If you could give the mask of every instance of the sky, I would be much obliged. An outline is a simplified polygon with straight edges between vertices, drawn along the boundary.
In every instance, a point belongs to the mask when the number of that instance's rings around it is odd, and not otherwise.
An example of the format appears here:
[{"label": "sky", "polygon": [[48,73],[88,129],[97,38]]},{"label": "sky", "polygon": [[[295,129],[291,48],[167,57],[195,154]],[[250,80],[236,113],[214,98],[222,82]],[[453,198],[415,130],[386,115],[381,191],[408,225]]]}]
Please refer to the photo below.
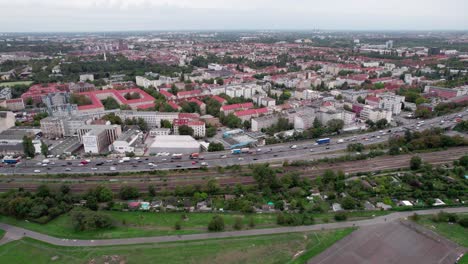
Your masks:
[{"label": "sky", "polygon": [[298,30],[310,30],[314,29],[329,30],[468,30],[468,0],[298,0],[0,0],[0,32],[77,32],[153,30],[241,30],[249,29]]}]

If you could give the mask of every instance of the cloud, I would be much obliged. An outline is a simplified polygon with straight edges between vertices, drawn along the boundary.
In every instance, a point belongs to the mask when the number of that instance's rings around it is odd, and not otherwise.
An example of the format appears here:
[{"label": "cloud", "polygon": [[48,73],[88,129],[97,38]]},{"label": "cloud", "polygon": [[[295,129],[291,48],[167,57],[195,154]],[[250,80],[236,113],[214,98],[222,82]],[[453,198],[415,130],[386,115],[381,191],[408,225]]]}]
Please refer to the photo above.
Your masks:
[{"label": "cloud", "polygon": [[13,0],[0,0],[2,11],[0,18],[0,31],[92,31],[115,30],[214,29],[309,29],[313,28],[334,29],[461,29],[468,29],[468,17],[465,13],[468,8],[468,0],[394,0],[390,1],[372,0],[224,0]]}]

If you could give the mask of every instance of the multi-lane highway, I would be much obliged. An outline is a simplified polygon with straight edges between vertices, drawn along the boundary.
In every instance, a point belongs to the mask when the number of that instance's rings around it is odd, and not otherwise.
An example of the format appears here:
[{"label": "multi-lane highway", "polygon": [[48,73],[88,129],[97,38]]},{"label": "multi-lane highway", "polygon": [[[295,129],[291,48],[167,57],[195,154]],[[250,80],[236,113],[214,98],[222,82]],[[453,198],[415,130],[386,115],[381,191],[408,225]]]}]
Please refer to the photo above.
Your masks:
[{"label": "multi-lane highway", "polygon": [[[468,111],[463,111],[458,113],[426,120],[422,123],[418,124],[418,120],[415,120],[414,124],[391,128],[382,131],[378,131],[349,136],[337,137],[332,138],[331,144],[322,145],[318,145],[312,140],[264,146],[254,150],[254,153],[234,155],[227,151],[208,153],[204,153],[204,160],[200,161],[190,159],[188,154],[179,160],[172,160],[170,156],[159,156],[141,157],[137,160],[133,159],[127,162],[121,162],[117,159],[106,159],[100,158],[92,159],[87,165],[82,165],[80,160],[55,160],[45,165],[37,160],[24,160],[20,163],[16,165],[6,166],[0,168],[0,174],[58,174],[63,173],[67,174],[124,172],[200,168],[203,161],[210,167],[225,166],[238,164],[243,165],[255,163],[271,162],[287,160],[300,160],[307,159],[313,156],[317,159],[317,154],[328,154],[341,151],[345,149],[349,143],[361,143],[365,145],[381,143],[386,142],[391,135],[402,134],[405,129],[416,130],[420,131],[434,127],[449,127],[455,125],[455,118],[461,118],[465,120],[468,118]],[[343,140],[343,143],[338,143],[339,138]]]}]

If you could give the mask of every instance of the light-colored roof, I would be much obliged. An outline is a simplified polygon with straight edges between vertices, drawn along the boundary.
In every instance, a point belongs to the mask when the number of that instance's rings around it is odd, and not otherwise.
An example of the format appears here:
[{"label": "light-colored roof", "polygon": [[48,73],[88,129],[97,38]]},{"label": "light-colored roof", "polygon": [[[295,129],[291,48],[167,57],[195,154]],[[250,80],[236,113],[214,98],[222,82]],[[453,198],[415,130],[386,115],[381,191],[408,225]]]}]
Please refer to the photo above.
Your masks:
[{"label": "light-colored roof", "polygon": [[193,137],[184,135],[162,135],[160,136],[156,136],[155,140],[154,141],[151,145],[151,147],[158,147],[177,148],[196,148],[200,147],[200,145]]}]

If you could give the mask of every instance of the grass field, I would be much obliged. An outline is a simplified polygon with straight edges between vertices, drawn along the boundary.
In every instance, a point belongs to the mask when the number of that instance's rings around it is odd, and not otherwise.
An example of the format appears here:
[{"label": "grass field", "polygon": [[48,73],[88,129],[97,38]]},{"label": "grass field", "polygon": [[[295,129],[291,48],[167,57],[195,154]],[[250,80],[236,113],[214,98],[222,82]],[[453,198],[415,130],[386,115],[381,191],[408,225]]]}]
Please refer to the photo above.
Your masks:
[{"label": "grass field", "polygon": [[458,264],[468,264],[468,255],[466,254],[459,260]]},{"label": "grass field", "polygon": [[8,243],[0,247],[0,263],[18,263],[27,264],[32,263],[36,264],[47,263],[107,263],[111,264],[118,263],[163,263],[167,264],[178,263],[220,263],[224,264],[235,263],[306,263],[307,260],[321,252],[340,239],[351,233],[354,229],[345,229],[315,232],[258,236],[224,239],[169,243],[133,245],[125,246],[93,247],[80,248],[76,247],[61,247],[51,245],[27,238]]},{"label": "grass field", "polygon": [[[439,223],[434,222],[431,220],[431,216],[422,216],[418,223],[423,225],[427,228],[451,240],[464,247],[468,247],[468,229],[463,227],[459,224]],[[458,214],[467,218],[468,214]]]},{"label": "grass field", "polygon": [[29,85],[34,82],[30,81],[17,81],[15,82],[2,82],[0,83],[0,87],[10,86],[19,85]]},{"label": "grass field", "polygon": [[5,231],[0,229],[0,239],[2,239],[5,234]]},{"label": "grass field", "polygon": [[[44,225],[29,222],[22,220],[18,220],[8,217],[0,216],[0,222],[22,227],[31,230],[57,237],[81,239],[97,239],[122,238],[169,235],[203,233],[207,231],[207,226],[214,214],[210,213],[187,213],[188,219],[182,220],[182,213],[163,213],[141,212],[103,212],[112,218],[116,225],[114,228],[96,231],[86,231],[80,232],[76,231],[72,228],[70,216],[66,215],[61,216]],[[255,228],[260,228],[279,227],[276,223],[276,214],[254,214],[250,215],[234,214],[222,214],[224,218],[226,230],[231,230],[236,216],[242,217],[244,221],[244,229],[251,228],[248,226],[250,217],[254,218]],[[368,218],[374,215],[380,215],[385,212],[355,212],[349,214],[348,219],[353,220]],[[333,214],[315,214],[316,223],[333,222]],[[182,230],[175,230],[174,225],[177,221],[181,222]]]}]

